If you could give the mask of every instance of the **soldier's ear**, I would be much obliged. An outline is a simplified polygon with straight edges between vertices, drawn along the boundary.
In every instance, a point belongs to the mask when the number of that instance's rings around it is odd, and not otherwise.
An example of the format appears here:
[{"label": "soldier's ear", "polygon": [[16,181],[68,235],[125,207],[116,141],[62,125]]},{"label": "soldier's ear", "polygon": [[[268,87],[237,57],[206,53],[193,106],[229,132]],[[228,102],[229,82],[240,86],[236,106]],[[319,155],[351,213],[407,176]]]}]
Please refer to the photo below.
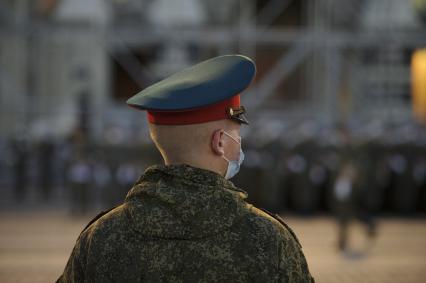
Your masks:
[{"label": "soldier's ear", "polygon": [[223,133],[223,129],[221,129],[214,131],[214,133],[212,135],[211,142],[211,146],[213,153],[219,156],[225,155],[224,154],[224,146]]}]

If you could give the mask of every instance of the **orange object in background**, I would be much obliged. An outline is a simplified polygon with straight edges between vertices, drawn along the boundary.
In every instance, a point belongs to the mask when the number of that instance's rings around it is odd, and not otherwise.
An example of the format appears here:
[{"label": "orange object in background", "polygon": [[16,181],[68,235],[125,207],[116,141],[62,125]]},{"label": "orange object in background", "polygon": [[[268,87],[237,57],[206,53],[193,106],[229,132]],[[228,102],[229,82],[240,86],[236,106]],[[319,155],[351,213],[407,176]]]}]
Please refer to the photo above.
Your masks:
[{"label": "orange object in background", "polygon": [[426,124],[426,47],[425,49],[421,49],[414,52],[412,59],[411,72],[412,70],[412,97],[413,113],[416,119],[421,122]]}]

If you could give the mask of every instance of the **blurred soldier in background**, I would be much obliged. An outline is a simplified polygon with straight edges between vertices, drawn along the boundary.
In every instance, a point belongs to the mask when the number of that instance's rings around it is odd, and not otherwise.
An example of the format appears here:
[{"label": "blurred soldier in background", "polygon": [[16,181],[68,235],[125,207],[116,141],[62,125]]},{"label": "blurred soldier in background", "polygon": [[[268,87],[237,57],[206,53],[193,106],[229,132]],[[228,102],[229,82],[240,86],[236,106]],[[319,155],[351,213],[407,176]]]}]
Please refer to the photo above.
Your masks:
[{"label": "blurred soldier in background", "polygon": [[[90,150],[87,133],[78,125],[71,133],[68,139],[67,144],[63,149],[63,153],[66,158],[65,174],[67,186],[68,186],[70,195],[70,211],[72,215],[83,215],[87,213],[89,208],[89,203],[91,199],[92,190],[91,186],[94,180],[93,171],[93,161],[90,159],[97,154],[91,149]],[[88,156],[90,152],[92,156]]]},{"label": "blurred soldier in background", "polygon": [[13,184],[15,199],[19,202],[23,201],[26,196],[27,192],[27,186],[29,166],[30,150],[28,142],[24,139],[14,139],[11,144],[12,158],[13,176]]},{"label": "blurred soldier in background", "polygon": [[334,212],[335,212],[338,224],[338,249],[343,252],[351,252],[348,241],[349,237],[348,231],[350,223],[356,219],[361,221],[365,226],[368,239],[370,244],[376,233],[376,226],[366,202],[368,194],[368,189],[371,189],[371,184],[374,180],[366,178],[371,170],[368,160],[361,158],[362,154],[360,145],[353,143],[347,128],[341,129],[342,142],[340,152],[340,159],[339,168],[333,186],[332,203]]},{"label": "blurred soldier in background", "polygon": [[310,188],[311,188],[308,176],[308,161],[306,157],[300,152],[295,151],[288,159],[288,167],[291,173],[290,181],[290,187],[291,191],[290,193],[292,206],[299,212],[306,213],[307,211],[306,200],[310,200],[307,196],[310,192]]},{"label": "blurred soldier in background", "polygon": [[295,209],[304,215],[314,213],[318,207],[320,196],[320,191],[319,186],[325,179],[325,171],[319,163],[315,162],[314,157],[317,152],[317,149],[313,140],[307,140],[295,147],[294,153],[289,160],[288,166],[293,173],[292,178],[292,202]]},{"label": "blurred soldier in background", "polygon": [[354,184],[356,180],[356,170],[353,164],[347,163],[342,165],[340,169],[334,185],[333,194],[335,206],[334,208],[336,213],[337,219],[339,226],[338,248],[343,251],[347,248],[347,236],[348,225],[355,213],[356,208],[354,198],[355,200]]},{"label": "blurred soldier in background", "polygon": [[412,144],[399,144],[394,146],[388,160],[391,173],[391,184],[389,194],[390,205],[393,210],[405,214],[414,212],[416,205],[418,194],[418,188],[415,183],[414,172],[414,161],[412,149],[411,150]]},{"label": "blurred soldier in background", "polygon": [[46,201],[50,199],[51,195],[52,187],[52,175],[55,149],[53,142],[52,142],[48,136],[43,140],[42,140],[38,146],[38,161],[39,179],[38,177],[39,183],[39,190],[41,193],[42,198]]},{"label": "blurred soldier in background", "polygon": [[109,161],[104,165],[108,168],[110,175],[111,173],[111,180],[105,187],[105,194],[103,195],[103,199],[106,207],[109,208],[115,206],[120,203],[123,199],[122,194],[122,190],[119,183],[117,176],[117,172],[119,167],[119,161],[115,160],[116,161]]},{"label": "blurred soldier in background", "polygon": [[[112,171],[106,159],[99,156],[93,162],[93,180],[96,187],[96,199],[101,200],[107,204],[104,204],[108,207],[112,207],[109,204],[114,202],[109,200],[110,191],[112,191],[114,186]],[[104,206],[103,202],[101,206]]]},{"label": "blurred soldier in background", "polygon": [[89,208],[92,178],[92,170],[91,165],[87,157],[83,156],[82,152],[76,152],[74,157],[69,166],[68,171],[68,180],[70,189],[71,199],[71,215],[82,215],[86,214]]},{"label": "blurred soldier in background", "polygon": [[136,180],[138,176],[138,172],[136,167],[133,163],[129,162],[124,162],[119,165],[116,172],[115,177],[117,181],[118,186],[119,187],[115,189],[118,190],[119,194],[119,199],[116,201],[122,202],[125,197],[127,193],[132,187]]},{"label": "blurred soldier in background", "polygon": [[414,165],[413,172],[413,177],[415,182],[416,190],[418,191],[418,195],[417,204],[419,210],[423,212],[426,212],[426,158],[426,154],[417,157]]}]

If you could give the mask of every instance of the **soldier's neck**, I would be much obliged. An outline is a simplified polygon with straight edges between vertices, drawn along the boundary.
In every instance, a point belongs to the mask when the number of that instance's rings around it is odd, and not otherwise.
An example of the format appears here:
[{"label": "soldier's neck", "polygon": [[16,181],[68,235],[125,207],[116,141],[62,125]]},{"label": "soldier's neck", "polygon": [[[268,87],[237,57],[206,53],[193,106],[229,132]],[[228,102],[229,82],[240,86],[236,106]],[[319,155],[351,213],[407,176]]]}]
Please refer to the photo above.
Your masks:
[{"label": "soldier's neck", "polygon": [[200,168],[206,170],[212,171],[218,174],[223,176],[225,175],[226,167],[228,165],[224,165],[223,159],[213,158],[181,159],[171,159],[165,158],[164,161],[165,165],[172,165],[185,164],[189,165],[193,167]]}]

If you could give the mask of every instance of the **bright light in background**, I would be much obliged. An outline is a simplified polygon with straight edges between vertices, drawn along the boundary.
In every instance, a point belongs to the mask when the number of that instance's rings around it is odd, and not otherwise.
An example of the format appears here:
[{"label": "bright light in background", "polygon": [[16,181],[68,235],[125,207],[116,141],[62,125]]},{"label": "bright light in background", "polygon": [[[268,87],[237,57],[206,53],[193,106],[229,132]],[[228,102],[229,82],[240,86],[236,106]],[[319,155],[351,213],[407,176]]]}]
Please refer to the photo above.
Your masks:
[{"label": "bright light in background", "polygon": [[413,111],[416,118],[421,122],[426,123],[426,48],[418,50],[413,54],[412,61],[412,91]]}]

